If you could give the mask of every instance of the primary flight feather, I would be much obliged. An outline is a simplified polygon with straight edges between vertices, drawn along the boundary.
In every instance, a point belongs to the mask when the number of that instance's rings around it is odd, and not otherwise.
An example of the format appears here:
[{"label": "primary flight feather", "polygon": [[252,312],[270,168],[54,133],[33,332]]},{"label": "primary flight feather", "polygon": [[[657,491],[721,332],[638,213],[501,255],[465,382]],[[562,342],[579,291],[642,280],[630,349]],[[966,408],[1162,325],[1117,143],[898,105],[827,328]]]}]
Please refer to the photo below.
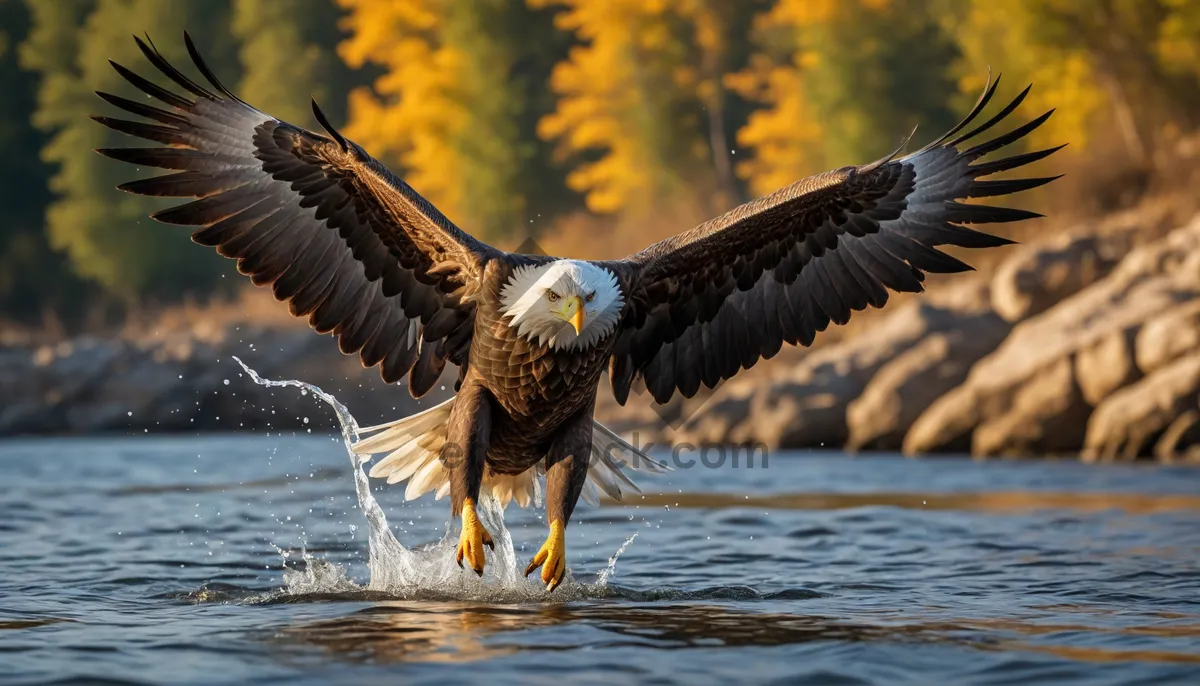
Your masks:
[{"label": "primary flight feather", "polygon": [[260,112],[220,84],[185,33],[186,48],[208,85],[198,84],[167,62],[148,40],[134,39],[149,62],[184,92],[165,89],[114,62],[116,71],[157,103],[137,102],[102,92],[100,98],[148,122],[95,116],[102,125],[163,146],[98,150],[113,159],[174,172],[121,185],[122,191],[194,200],[152,215],[161,222],[195,227],[193,240],[237,261],[239,271],[272,291],[318,332],[336,335],[340,349],[395,383],[407,376],[409,391],[418,398],[432,388],[449,362],[459,369],[455,398],[413,416],[366,430],[355,451],[380,456],[370,476],[408,483],[406,497],[450,494],[452,513],[463,521],[457,558],[481,574],[490,537],[474,511],[482,493],[528,506],[544,473],[550,534],[525,573],[542,567],[542,579],[552,591],[565,575],[565,530],[577,501],[636,488],[623,470],[657,472],[666,469],[592,419],[600,377],[607,368],[613,393],[622,405],[639,377],[659,403],[711,387],[790,345],[810,345],[818,332],[868,306],[884,307],[890,291],[921,292],[924,275],[970,269],[937,246],[995,247],[1009,242],[963,225],[1018,221],[1040,215],[1022,210],[961,202],[969,198],[1004,195],[1046,184],[1054,178],[979,180],[1045,158],[1058,147],[981,163],[977,160],[1027,135],[1050,117],[1051,111],[984,143],[968,144],[1011,114],[1027,95],[1028,87],[991,118],[969,130],[995,94],[997,78],[961,123],[919,151],[815,175],[618,261],[587,261],[508,253],[473,238],[331,125],[314,101],[313,110],[326,134],[315,133]]}]

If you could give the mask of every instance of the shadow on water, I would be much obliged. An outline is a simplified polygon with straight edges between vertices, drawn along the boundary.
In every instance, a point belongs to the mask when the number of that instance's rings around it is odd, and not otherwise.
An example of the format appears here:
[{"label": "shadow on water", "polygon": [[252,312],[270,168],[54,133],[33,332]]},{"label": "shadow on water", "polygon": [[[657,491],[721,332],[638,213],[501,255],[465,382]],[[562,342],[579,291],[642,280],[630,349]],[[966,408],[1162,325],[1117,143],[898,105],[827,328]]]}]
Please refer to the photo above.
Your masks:
[{"label": "shadow on water", "polygon": [[[357,609],[341,616],[299,621],[250,632],[249,638],[285,654],[315,649],[335,660],[366,663],[427,663],[480,661],[502,656],[630,646],[651,650],[712,649],[822,644],[936,645],[995,654],[1010,651],[1047,655],[1076,662],[1101,664],[1137,662],[1200,666],[1200,651],[1136,647],[1141,640],[1162,639],[1174,645],[1196,645],[1200,638],[1200,614],[1165,612],[1147,614],[1146,623],[1114,624],[1107,620],[1117,610],[1100,604],[1056,604],[1026,608],[1028,617],[936,617],[936,607],[857,612],[854,619],[827,613],[757,611],[753,608],[837,599],[829,594],[799,587],[766,594],[745,586],[721,586],[695,590],[661,588],[641,590],[619,586],[575,582],[569,596],[544,598],[535,603],[484,597],[466,599],[452,590],[425,589],[403,595],[360,588],[296,593],[283,589],[268,593],[220,583],[169,597],[183,603],[264,606],[344,603]],[[1090,635],[1092,645],[1080,645],[1073,639]]]},{"label": "shadow on water", "polygon": [[[389,601],[338,618],[282,627],[265,639],[283,646],[294,645],[318,647],[341,660],[384,662],[471,661],[520,652],[542,652],[629,645],[666,650],[699,647],[767,647],[823,641],[896,641],[970,643],[980,639],[953,637],[945,627],[875,625],[842,621],[829,617],[740,611],[718,605],[673,603],[654,606],[607,602],[586,605],[508,606],[495,606]],[[553,642],[505,640],[505,634],[524,634],[554,628]],[[612,635],[605,641],[585,632],[572,642],[570,633],[558,630],[573,624]]]},{"label": "shadow on water", "polygon": [[[1034,621],[946,620],[882,617],[876,622],[851,621],[830,616],[760,612],[701,602],[651,604],[629,603],[617,589],[612,600],[584,605],[507,606],[384,600],[342,617],[288,625],[258,637],[283,649],[316,647],[339,660],[383,663],[412,662],[477,661],[509,654],[634,646],[653,649],[771,647],[825,642],[848,643],[935,644],[992,652],[1011,650],[1040,652],[1083,662],[1140,661],[1200,665],[1200,655],[1195,653],[1061,645],[1041,640],[1070,632],[1106,632],[1118,638],[1150,636],[1190,640],[1200,638],[1200,623],[1105,630],[1091,625],[1042,624]],[[536,640],[541,635],[554,637],[552,641]],[[564,631],[573,626],[586,631]],[[597,638],[595,631],[609,636]]]}]

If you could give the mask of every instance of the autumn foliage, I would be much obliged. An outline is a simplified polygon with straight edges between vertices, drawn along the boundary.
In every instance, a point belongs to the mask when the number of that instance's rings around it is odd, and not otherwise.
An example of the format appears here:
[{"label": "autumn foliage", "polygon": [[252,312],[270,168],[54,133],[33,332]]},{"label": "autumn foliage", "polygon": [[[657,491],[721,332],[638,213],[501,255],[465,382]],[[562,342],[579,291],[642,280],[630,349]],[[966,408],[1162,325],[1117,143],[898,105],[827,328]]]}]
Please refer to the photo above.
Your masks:
[{"label": "autumn foliage", "polygon": [[970,106],[990,75],[1003,72],[1002,98],[1036,83],[1021,112],[1027,116],[1056,106],[1058,114],[1027,143],[1071,142],[1069,153],[1049,166],[1102,155],[1106,167],[1126,165],[1162,175],[1169,149],[1200,125],[1200,3],[1195,0],[354,0],[65,0],[58,2],[0,0],[0,78],[13,96],[4,105],[0,144],[5,158],[23,160],[21,181],[0,189],[17,222],[0,239],[0,300],[9,316],[36,317],[41,309],[78,297],[123,302],[166,301],[215,289],[230,265],[199,253],[175,232],[144,219],[155,203],[111,191],[124,174],[89,151],[115,141],[84,117],[103,108],[90,92],[123,88],[104,60],[111,57],[135,67],[140,60],[127,34],[148,32],[169,58],[180,61],[179,31],[190,29],[222,77],[259,108],[309,127],[308,97],[315,96],[344,132],[390,166],[462,227],[504,247],[515,248],[531,237],[555,249],[592,251],[591,240],[614,252],[659,237],[823,169],[870,161],[894,147],[916,126],[915,146],[942,132]]}]

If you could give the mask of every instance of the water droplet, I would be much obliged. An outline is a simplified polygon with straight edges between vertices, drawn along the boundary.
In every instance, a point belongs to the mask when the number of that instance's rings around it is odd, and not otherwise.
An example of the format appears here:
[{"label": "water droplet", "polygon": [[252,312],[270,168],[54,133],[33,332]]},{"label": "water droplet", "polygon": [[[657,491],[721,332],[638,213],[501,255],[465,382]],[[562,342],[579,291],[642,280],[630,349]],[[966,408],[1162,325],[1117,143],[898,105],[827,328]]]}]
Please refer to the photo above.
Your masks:
[{"label": "water droplet", "polygon": [[223,382],[223,384],[227,386],[230,385],[230,380],[228,379],[224,379]]}]

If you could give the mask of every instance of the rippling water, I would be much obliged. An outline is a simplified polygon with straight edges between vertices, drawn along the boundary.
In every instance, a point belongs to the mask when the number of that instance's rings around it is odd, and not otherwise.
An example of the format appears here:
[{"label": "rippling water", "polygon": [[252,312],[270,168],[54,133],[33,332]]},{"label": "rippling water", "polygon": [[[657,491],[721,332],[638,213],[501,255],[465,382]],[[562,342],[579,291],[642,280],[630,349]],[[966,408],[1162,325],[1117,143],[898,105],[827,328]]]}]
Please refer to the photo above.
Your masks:
[{"label": "rippling water", "polygon": [[443,684],[478,678],[478,683],[747,682],[810,683],[1200,683],[1200,470],[1146,465],[1093,467],[1071,462],[976,462],[774,453],[765,468],[688,469],[641,481],[648,495],[595,509],[581,505],[567,534],[571,579],[550,596],[516,574],[546,536],[540,512],[510,508],[506,514],[513,554],[492,556],[483,581],[455,567],[447,501],[403,502],[400,490],[372,484],[397,543],[372,542],[341,437],[224,435],[0,441],[0,682],[63,682],[85,677],[115,682],[230,683],[286,678],[291,683],[367,682]]}]

